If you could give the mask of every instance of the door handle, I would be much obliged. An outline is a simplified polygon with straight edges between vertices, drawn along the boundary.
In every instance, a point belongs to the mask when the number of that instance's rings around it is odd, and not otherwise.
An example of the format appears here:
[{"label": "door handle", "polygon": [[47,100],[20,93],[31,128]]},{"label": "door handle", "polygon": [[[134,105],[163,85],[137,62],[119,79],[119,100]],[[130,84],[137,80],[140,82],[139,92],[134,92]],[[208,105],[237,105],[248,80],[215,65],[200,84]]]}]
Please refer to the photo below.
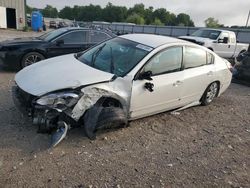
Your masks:
[{"label": "door handle", "polygon": [[213,75],[213,71],[209,71],[207,74],[208,76],[212,76]]},{"label": "door handle", "polygon": [[144,86],[148,91],[153,92],[154,91],[153,87],[154,89],[154,84],[150,82],[146,82]]},{"label": "door handle", "polygon": [[228,48],[230,48],[230,45],[228,45]]},{"label": "door handle", "polygon": [[178,86],[182,84],[183,82],[179,80],[177,81],[174,83],[173,82],[173,86]]}]

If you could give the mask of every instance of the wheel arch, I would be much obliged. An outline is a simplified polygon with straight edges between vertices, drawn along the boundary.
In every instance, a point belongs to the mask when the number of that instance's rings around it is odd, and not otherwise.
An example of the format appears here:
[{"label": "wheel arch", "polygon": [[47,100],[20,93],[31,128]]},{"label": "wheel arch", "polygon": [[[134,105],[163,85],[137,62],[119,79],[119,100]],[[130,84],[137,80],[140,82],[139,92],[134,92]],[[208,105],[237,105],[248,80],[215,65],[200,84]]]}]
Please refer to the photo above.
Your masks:
[{"label": "wheel arch", "polygon": [[246,49],[242,49],[239,53],[238,55],[239,55],[247,51]]},{"label": "wheel arch", "polygon": [[[217,98],[220,92],[221,82],[218,80],[213,81],[217,83],[218,83],[218,90],[216,96]],[[212,81],[211,85],[213,83]]]},{"label": "wheel arch", "polygon": [[[113,123],[118,120],[124,123],[122,124],[126,127],[128,123],[128,109],[126,103],[125,103],[115,95],[116,96],[104,96],[99,99],[94,105],[87,109],[85,113],[81,116],[80,121],[83,122],[83,128],[87,137],[91,139],[95,139],[96,135],[95,133],[98,127],[100,127],[100,119],[103,124],[103,119],[104,120],[109,116],[108,122],[112,124]],[[105,128],[105,122],[104,125],[102,124]]]}]

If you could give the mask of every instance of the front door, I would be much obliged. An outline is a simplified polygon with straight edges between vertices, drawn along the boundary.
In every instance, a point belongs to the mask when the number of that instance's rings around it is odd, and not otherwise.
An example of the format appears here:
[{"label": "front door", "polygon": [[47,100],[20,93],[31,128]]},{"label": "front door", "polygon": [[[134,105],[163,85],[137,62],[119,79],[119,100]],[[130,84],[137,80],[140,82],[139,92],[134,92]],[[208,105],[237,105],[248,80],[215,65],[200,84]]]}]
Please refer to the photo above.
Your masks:
[{"label": "front door", "polygon": [[58,38],[53,42],[51,44],[49,48],[48,49],[48,56],[51,57],[62,55],[66,54],[75,53],[88,49],[89,41],[88,31],[72,31],[74,32],[67,33],[64,35]]},{"label": "front door", "polygon": [[[214,51],[220,56],[226,58],[230,58],[234,53],[235,47],[235,43],[232,43],[230,39],[229,34],[228,32],[222,32],[220,35],[217,43],[214,43]],[[229,40],[225,40],[226,37]]]},{"label": "front door", "polygon": [[[183,80],[183,71],[181,71],[182,63],[182,47],[174,47],[168,48],[158,53],[150,59],[142,69],[139,74],[151,71],[152,73],[151,79],[153,80],[137,79],[133,81],[132,90],[131,102],[130,107],[130,118],[134,119],[158,113],[179,107],[181,105],[180,96]],[[149,86],[153,89],[150,92]]]}]

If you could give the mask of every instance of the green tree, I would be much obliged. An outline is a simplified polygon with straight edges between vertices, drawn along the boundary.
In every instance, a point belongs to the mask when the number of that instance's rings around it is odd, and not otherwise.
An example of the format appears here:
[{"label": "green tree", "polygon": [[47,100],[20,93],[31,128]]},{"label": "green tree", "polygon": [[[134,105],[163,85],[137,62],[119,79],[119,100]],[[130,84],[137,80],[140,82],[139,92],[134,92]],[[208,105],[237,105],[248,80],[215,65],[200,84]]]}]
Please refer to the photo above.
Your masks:
[{"label": "green tree", "polygon": [[74,18],[74,16],[72,12],[72,8],[68,6],[66,6],[62,9],[61,10],[59,13],[59,16],[60,18],[73,20]]},{"label": "green tree", "polygon": [[42,13],[44,17],[55,18],[59,17],[58,16],[58,12],[57,9],[51,6],[52,5],[48,5],[43,9],[42,9],[41,13]]},{"label": "green tree", "polygon": [[140,3],[141,4],[135,4],[134,7],[130,8],[128,11],[128,15],[137,14],[141,16],[142,17],[144,17],[145,13],[145,8],[144,4]]},{"label": "green tree", "polygon": [[176,20],[176,24],[180,26],[194,26],[194,22],[191,20],[190,16],[184,13],[181,13],[177,15]]},{"label": "green tree", "polygon": [[[174,13],[171,13],[164,8],[160,8],[155,10],[152,6],[145,9],[144,4],[136,4],[132,7],[128,9],[123,6],[115,6],[111,3],[109,3],[103,8],[91,4],[87,6],[75,6],[72,8],[68,6],[64,7],[59,13],[59,17],[66,18],[71,20],[84,21],[96,21],[119,22],[125,22],[125,21],[134,23],[139,24],[145,24],[168,25],[173,25],[194,26],[194,22],[191,19],[189,15],[182,13],[176,16]],[[44,8],[49,9],[50,7]]]},{"label": "green tree", "polygon": [[134,23],[139,25],[143,25],[145,22],[144,18],[141,16],[135,13],[131,14],[133,15],[127,16],[129,17],[125,20],[130,23]]},{"label": "green tree", "polygon": [[160,19],[156,18],[155,18],[153,22],[152,21],[151,25],[164,25],[161,21]]},{"label": "green tree", "polygon": [[205,22],[205,26],[211,28],[217,28],[222,26],[222,25],[218,23],[220,22],[216,19],[212,17],[207,18],[204,22]]},{"label": "green tree", "polygon": [[80,10],[79,15],[76,19],[79,21],[101,21],[103,19],[102,16],[102,8],[98,5],[94,5],[90,4],[89,6],[83,6],[79,8]]},{"label": "green tree", "polygon": [[147,24],[151,24],[154,20],[153,16],[153,12],[154,8],[151,6],[145,10],[144,15],[145,23]]},{"label": "green tree", "polygon": [[108,3],[106,7],[103,10],[102,14],[104,21],[113,22],[124,22],[126,20],[127,16],[127,11],[128,11],[126,7],[119,6],[115,6],[111,3]]}]

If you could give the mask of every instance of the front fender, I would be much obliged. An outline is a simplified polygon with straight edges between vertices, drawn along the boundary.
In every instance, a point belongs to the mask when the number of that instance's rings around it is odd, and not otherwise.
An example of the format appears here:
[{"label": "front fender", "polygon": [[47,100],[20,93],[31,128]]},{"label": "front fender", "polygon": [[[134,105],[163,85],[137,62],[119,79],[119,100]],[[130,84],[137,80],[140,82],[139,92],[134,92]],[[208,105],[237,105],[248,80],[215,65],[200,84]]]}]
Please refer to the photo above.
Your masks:
[{"label": "front fender", "polygon": [[101,106],[102,102],[106,98],[112,98],[118,100],[122,105],[123,110],[127,117],[128,111],[128,106],[125,100],[117,94],[111,91],[110,91],[96,87],[92,87],[90,86],[83,89],[83,91],[84,95],[80,98],[78,102],[75,106],[72,111],[71,116],[75,121],[77,121],[83,116],[86,111],[92,107],[97,104],[97,106]]}]

